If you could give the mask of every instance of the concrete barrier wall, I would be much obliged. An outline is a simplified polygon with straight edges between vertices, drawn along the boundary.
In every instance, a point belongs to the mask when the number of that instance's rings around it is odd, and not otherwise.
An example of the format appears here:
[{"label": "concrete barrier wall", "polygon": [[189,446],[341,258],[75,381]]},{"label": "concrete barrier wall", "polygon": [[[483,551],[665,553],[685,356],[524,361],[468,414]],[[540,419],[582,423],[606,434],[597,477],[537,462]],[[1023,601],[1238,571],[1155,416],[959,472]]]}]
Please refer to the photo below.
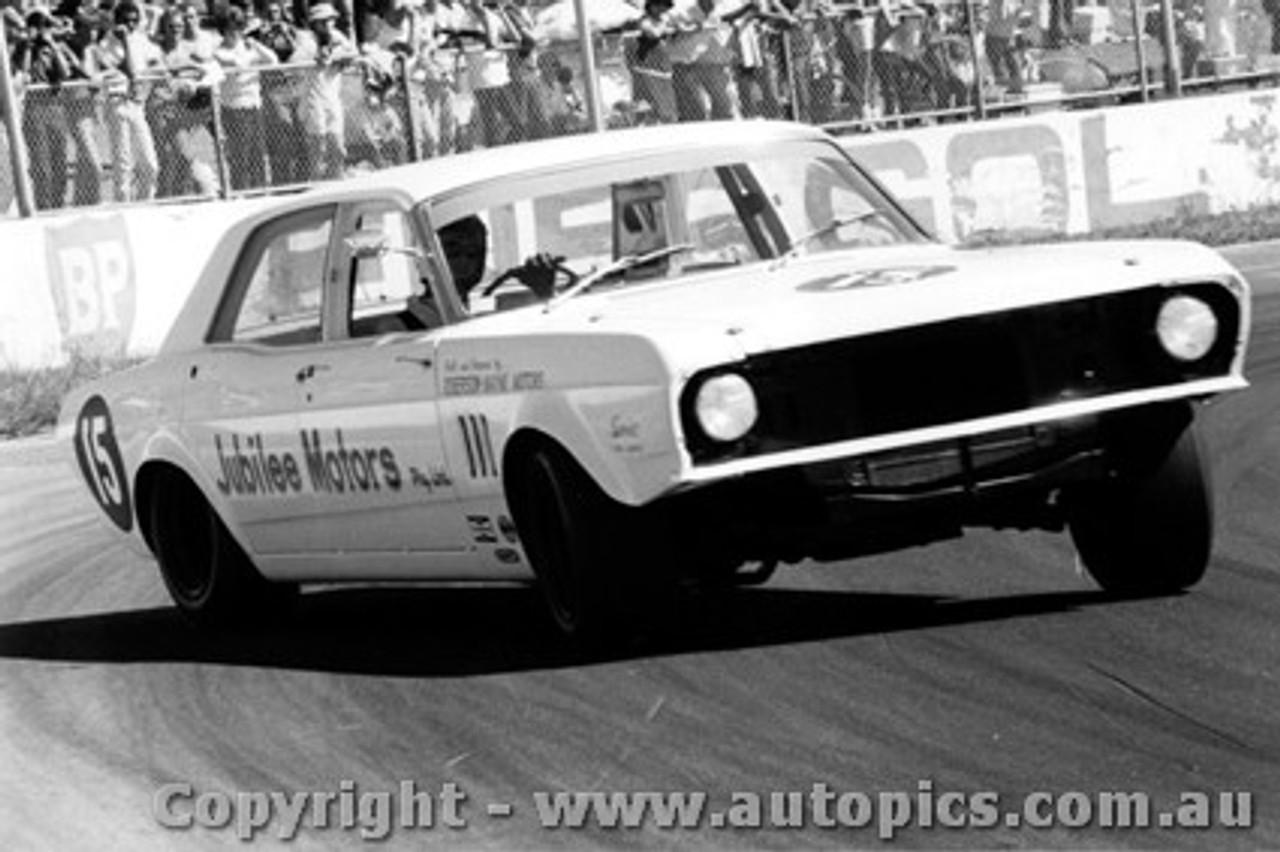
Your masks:
[{"label": "concrete barrier wall", "polygon": [[[1099,227],[1154,219],[1183,211],[1218,212],[1280,201],[1280,92],[1275,89],[1094,111],[1060,112],[974,124],[958,124],[848,137],[845,145],[944,240],[955,241],[984,230],[1083,233]],[[71,351],[143,355],[155,351],[221,231],[252,202],[230,202],[75,214],[0,224],[0,256],[6,259],[0,291],[0,366],[27,367],[61,363]]]},{"label": "concrete barrier wall", "polygon": [[1280,90],[1268,90],[1091,111],[1046,113],[1029,117],[874,134],[850,138],[846,146],[875,172],[941,239],[955,241],[986,229],[1081,233],[1107,226],[1145,221],[1181,212],[1218,212],[1280,201]]}]

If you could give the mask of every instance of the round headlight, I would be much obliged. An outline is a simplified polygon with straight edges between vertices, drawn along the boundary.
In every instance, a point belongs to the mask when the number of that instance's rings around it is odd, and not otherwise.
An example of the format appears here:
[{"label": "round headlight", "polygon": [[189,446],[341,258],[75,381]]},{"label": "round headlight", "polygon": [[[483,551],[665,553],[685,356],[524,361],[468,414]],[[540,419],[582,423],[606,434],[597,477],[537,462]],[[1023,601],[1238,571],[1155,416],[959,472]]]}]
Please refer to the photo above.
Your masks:
[{"label": "round headlight", "polygon": [[756,422],[758,411],[755,393],[745,378],[735,373],[725,373],[708,378],[698,390],[695,402],[695,411],[699,424],[708,437],[723,442],[734,441],[746,434]]},{"label": "round headlight", "polygon": [[1166,300],[1160,309],[1156,321],[1156,329],[1160,342],[1168,354],[1176,359],[1188,362],[1197,360],[1205,355],[1215,343],[1218,333],[1218,320],[1210,306],[1196,297],[1178,294]]}]

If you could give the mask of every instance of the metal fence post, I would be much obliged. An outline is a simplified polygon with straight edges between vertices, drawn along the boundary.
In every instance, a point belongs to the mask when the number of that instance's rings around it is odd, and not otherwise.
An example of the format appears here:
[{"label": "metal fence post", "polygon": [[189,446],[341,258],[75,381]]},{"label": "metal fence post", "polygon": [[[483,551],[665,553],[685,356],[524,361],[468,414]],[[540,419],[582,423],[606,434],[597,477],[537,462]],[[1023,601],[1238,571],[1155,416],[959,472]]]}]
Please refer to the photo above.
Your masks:
[{"label": "metal fence post", "polygon": [[25,137],[22,133],[17,94],[14,88],[10,64],[10,51],[7,36],[7,24],[0,17],[0,108],[3,112],[3,120],[9,143],[9,156],[13,177],[14,190],[20,216],[29,217],[33,215],[35,206],[29,171]]},{"label": "metal fence post", "polygon": [[981,120],[987,118],[984,97],[982,66],[978,45],[978,30],[979,22],[977,17],[975,0],[965,0],[966,20],[974,73],[974,102],[977,118]]},{"label": "metal fence post", "polygon": [[219,198],[226,200],[231,192],[230,172],[226,148],[226,137],[222,119],[220,91],[220,87],[214,86],[211,91],[211,103],[213,138],[213,143],[219,183]]},{"label": "metal fence post", "polygon": [[421,158],[422,143],[421,134],[421,109],[422,105],[412,89],[414,82],[412,76],[409,58],[401,56],[397,63],[399,74],[399,83],[404,94],[405,106],[405,114],[403,118],[407,122],[408,162],[418,162]]},{"label": "metal fence post", "polygon": [[787,73],[787,79],[790,119],[795,122],[800,122],[800,100],[799,83],[792,43],[792,30],[789,29],[782,34],[783,58]]},{"label": "metal fence post", "polygon": [[575,15],[577,22],[582,65],[581,70],[583,77],[582,81],[590,127],[593,132],[602,132],[606,129],[596,64],[594,33],[588,18],[585,0],[574,0]]},{"label": "metal fence post", "polygon": [[1172,0],[1161,0],[1160,11],[1162,18],[1162,38],[1165,57],[1165,89],[1171,97],[1180,97],[1182,93],[1182,79],[1179,58],[1179,46],[1177,40],[1173,4]]},{"label": "metal fence post", "polygon": [[1142,102],[1148,102],[1150,98],[1148,86],[1148,72],[1144,44],[1146,15],[1141,0],[1130,0],[1130,7],[1134,22],[1134,30],[1136,57],[1141,89],[1141,98]]}]

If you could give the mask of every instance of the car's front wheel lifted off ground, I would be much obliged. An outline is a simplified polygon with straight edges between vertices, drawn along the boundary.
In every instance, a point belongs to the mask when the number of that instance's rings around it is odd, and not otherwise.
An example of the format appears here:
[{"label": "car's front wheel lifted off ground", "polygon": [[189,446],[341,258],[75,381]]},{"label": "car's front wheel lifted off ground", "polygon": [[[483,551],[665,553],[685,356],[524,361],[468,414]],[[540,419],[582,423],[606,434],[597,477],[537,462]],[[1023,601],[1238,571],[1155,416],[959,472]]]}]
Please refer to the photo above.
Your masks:
[{"label": "car's front wheel lifted off ground", "polygon": [[181,612],[199,626],[214,627],[260,623],[289,611],[298,596],[297,584],[272,583],[262,577],[196,486],[182,474],[164,472],[155,484],[149,506],[153,547],[168,591]]},{"label": "car's front wheel lifted off ground", "polygon": [[1212,494],[1194,423],[1189,420],[1144,436],[1143,459],[1132,472],[1104,484],[1080,490],[1071,495],[1068,518],[1070,531],[1083,565],[1098,584],[1108,591],[1126,595],[1166,594],[1186,589],[1202,579],[1210,559],[1214,524]]}]

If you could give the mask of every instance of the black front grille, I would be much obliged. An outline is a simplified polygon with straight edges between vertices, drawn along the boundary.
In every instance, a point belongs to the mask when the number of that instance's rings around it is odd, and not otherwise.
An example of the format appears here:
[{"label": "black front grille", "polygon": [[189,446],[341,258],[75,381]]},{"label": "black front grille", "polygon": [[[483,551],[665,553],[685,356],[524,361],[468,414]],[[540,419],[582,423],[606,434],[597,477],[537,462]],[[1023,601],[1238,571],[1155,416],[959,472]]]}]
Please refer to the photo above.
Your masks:
[{"label": "black front grille", "polygon": [[691,398],[684,401],[685,429],[695,461],[705,462],[891,433],[1018,411],[1064,401],[1173,383],[1193,377],[1222,374],[1231,366],[1240,313],[1235,298],[1220,284],[1204,284],[1178,288],[1210,301],[1219,315],[1220,335],[1214,351],[1191,366],[1166,356],[1154,333],[1155,315],[1170,289],[1153,288],[958,319],[759,355],[731,368],[747,376],[759,395],[760,420],[747,438],[728,446],[703,439],[693,419]]}]

